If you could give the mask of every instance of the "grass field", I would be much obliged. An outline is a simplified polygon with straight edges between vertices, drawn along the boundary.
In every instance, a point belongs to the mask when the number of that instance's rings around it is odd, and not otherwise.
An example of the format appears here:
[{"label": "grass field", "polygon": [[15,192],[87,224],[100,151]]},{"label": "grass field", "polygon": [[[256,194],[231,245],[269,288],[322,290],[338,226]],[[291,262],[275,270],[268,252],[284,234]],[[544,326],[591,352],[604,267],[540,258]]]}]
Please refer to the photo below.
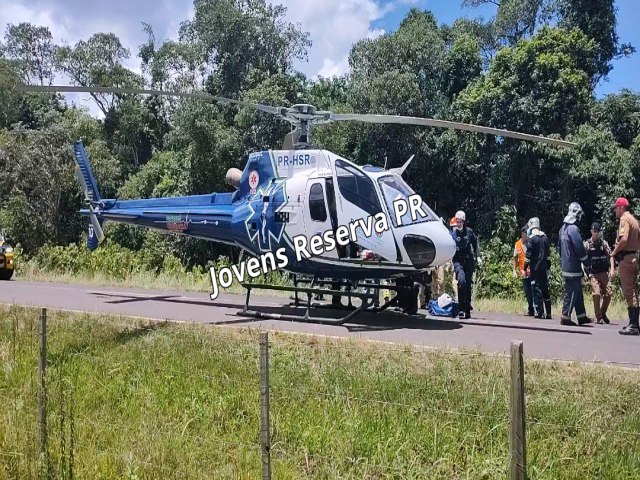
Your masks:
[{"label": "grass field", "polygon": [[[258,331],[134,320],[123,318],[49,312],[47,386],[48,461],[42,461],[54,478],[134,479],[181,478],[260,478]],[[383,479],[414,478],[507,479],[508,452],[509,358],[468,351],[422,350],[405,346],[270,333],[272,473],[276,479],[323,478]],[[525,360],[528,472],[531,479],[640,478],[640,371],[602,366]],[[38,310],[0,306],[0,478],[38,478],[38,439],[37,404]]]}]

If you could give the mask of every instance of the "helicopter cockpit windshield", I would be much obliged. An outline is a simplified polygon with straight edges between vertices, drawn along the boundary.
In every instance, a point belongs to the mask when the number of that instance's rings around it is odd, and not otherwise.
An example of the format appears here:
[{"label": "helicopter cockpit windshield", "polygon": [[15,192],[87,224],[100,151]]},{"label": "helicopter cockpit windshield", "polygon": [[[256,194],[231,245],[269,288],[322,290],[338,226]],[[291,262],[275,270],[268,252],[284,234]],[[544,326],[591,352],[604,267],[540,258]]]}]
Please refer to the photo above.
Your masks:
[{"label": "helicopter cockpit windshield", "polygon": [[[394,200],[403,199],[408,201],[408,197],[417,193],[411,189],[398,174],[394,173],[377,178],[381,189],[388,209],[389,215],[391,217],[394,227],[398,227],[395,216],[393,204]],[[416,220],[412,219],[409,211],[402,216],[401,221],[401,226],[403,226],[430,221],[434,221],[438,220],[436,214],[429,208],[425,202],[422,202],[422,210],[426,212],[426,216],[422,216],[418,211]]]}]

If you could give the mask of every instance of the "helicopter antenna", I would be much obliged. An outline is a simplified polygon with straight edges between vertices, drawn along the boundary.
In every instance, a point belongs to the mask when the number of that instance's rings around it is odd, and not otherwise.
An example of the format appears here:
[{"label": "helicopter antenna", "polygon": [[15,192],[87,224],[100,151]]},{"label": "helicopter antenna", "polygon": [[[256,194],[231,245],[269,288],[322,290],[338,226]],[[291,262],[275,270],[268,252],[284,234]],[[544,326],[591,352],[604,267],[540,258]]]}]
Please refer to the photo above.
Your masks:
[{"label": "helicopter antenna", "polygon": [[387,157],[385,154],[385,159],[384,168],[386,171],[387,163]]},{"label": "helicopter antenna", "polygon": [[317,110],[315,106],[307,104],[296,104],[289,107],[277,107],[221,97],[202,92],[173,92],[158,90],[154,90],[97,86],[93,87],[69,86],[44,86],[19,84],[14,87],[15,91],[30,92],[97,92],[113,94],[140,94],[162,96],[174,96],[186,98],[196,98],[249,107],[278,116],[282,119],[289,122],[295,127],[289,138],[285,138],[284,143],[294,149],[311,147],[311,132],[313,125],[341,121],[355,121],[379,124],[400,124],[425,126],[492,134],[501,137],[506,137],[539,142],[557,146],[572,147],[577,147],[576,143],[560,139],[465,123],[428,118],[391,115],[339,113]]}]

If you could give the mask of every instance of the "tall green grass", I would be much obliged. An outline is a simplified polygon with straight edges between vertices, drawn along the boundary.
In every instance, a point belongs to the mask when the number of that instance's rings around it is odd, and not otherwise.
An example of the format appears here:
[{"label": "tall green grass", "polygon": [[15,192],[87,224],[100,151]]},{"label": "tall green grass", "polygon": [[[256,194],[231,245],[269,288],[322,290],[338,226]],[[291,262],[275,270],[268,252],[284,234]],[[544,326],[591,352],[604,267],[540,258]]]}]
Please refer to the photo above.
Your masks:
[{"label": "tall green grass", "polygon": [[[47,388],[48,460],[41,463],[53,478],[260,478],[258,332],[254,330],[144,322],[125,318],[49,312]],[[316,478],[390,479],[403,478],[507,478],[508,450],[509,359],[468,350],[420,350],[413,347],[270,333],[272,465],[273,479]],[[640,371],[554,362],[525,361],[528,462],[530,479],[640,478],[640,402]],[[38,478],[37,384],[38,310],[0,306],[0,478]]]}]

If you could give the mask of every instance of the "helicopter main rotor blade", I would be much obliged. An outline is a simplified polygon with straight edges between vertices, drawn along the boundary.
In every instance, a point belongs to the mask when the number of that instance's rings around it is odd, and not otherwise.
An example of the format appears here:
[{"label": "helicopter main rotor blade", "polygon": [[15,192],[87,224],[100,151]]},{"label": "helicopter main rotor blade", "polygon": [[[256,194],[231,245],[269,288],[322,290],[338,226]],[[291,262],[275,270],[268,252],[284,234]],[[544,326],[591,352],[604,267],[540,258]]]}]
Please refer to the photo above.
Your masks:
[{"label": "helicopter main rotor blade", "polygon": [[485,127],[471,124],[449,121],[426,118],[405,116],[383,115],[373,114],[330,114],[331,121],[360,121],[364,122],[386,124],[391,123],[440,127],[444,128],[465,130],[480,133],[488,133],[505,137],[510,137],[525,140],[541,142],[559,146],[576,147],[577,143],[556,139],[489,127]]},{"label": "helicopter main rotor blade", "polygon": [[272,114],[281,115],[281,109],[277,107],[253,103],[216,96],[206,93],[170,92],[158,90],[138,89],[130,88],[108,87],[56,86],[46,86],[26,85],[20,84],[15,87],[17,91],[40,92],[93,92],[113,94],[140,94],[166,96],[174,96],[186,98],[197,98],[217,101],[223,103],[228,103],[251,107]]}]

